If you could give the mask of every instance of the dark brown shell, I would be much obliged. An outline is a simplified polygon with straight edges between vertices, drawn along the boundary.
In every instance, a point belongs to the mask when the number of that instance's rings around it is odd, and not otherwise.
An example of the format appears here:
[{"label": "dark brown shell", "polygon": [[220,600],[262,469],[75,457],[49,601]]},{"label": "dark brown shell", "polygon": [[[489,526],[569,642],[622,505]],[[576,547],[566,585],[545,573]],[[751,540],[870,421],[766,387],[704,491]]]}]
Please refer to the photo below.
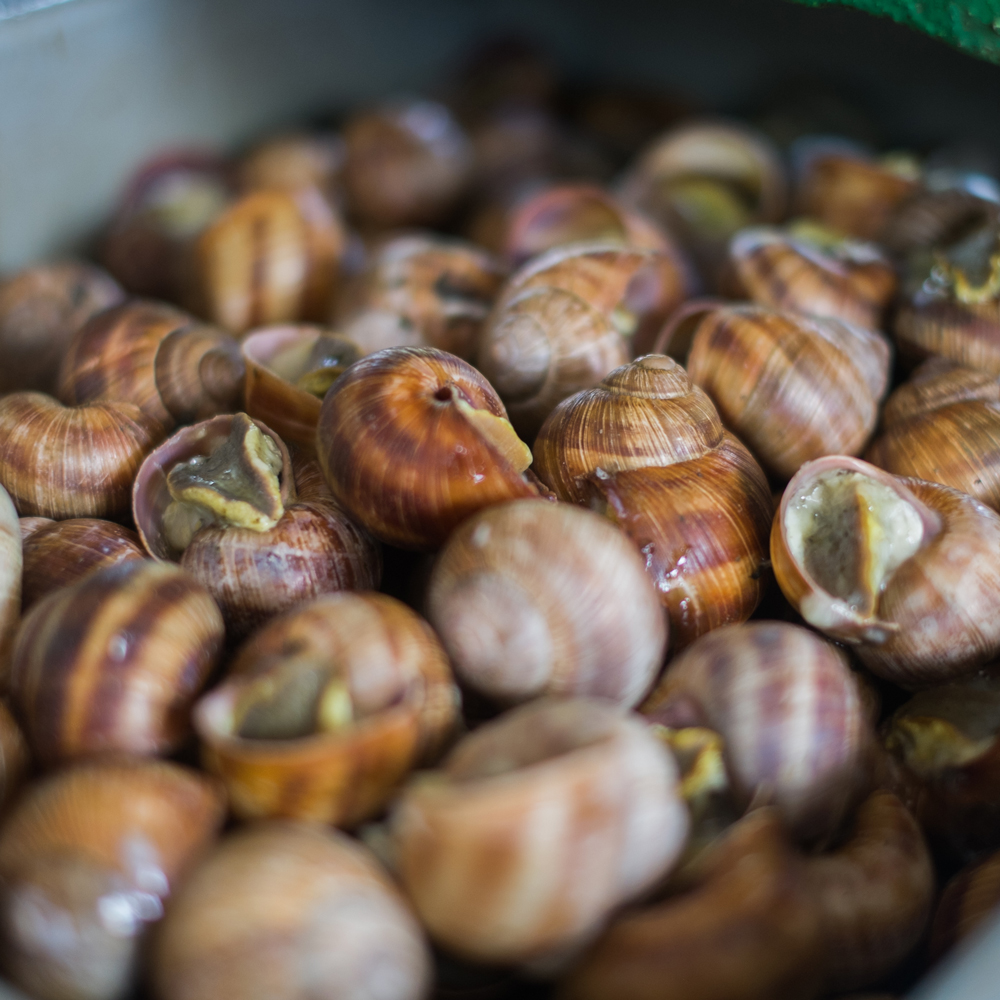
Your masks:
[{"label": "dark brown shell", "polygon": [[[207,769],[221,778],[228,790],[232,808],[243,819],[281,816],[351,827],[379,812],[407,774],[418,764],[433,762],[457,722],[460,698],[441,644],[425,622],[401,603],[385,595],[340,593],[321,596],[268,623],[240,648],[225,680],[200,701],[193,715]],[[250,738],[239,731],[249,698],[272,678],[275,685],[294,677],[295,660],[308,669],[322,668],[345,683],[354,713],[351,723],[337,732],[317,732],[294,738]]]},{"label": "dark brown shell", "polygon": [[942,893],[932,924],[930,948],[933,958],[939,958],[981,926],[994,915],[1000,903],[1000,854],[994,853],[979,863],[965,869],[949,880]]},{"label": "dark brown shell", "polygon": [[135,532],[116,523],[99,519],[82,518],[53,522],[37,529],[23,543],[23,560],[22,608],[26,611],[40,599],[55,590],[75,583],[93,571],[129,560],[145,558],[145,553]]},{"label": "dark brown shell", "polygon": [[189,734],[189,710],[221,653],[224,629],[218,608],[204,587],[176,566],[135,559],[110,566],[44,598],[25,617],[18,632],[11,666],[10,693],[36,757],[46,765],[111,749],[149,755],[173,752]]},{"label": "dark brown shell", "polygon": [[734,787],[747,803],[773,803],[790,829],[802,840],[831,838],[864,793],[870,777],[863,765],[874,737],[845,655],[830,643],[804,628],[781,622],[759,621],[718,629],[703,636],[674,661],[640,710],[650,719],[671,726],[694,705],[703,715],[704,722],[723,736],[728,770]]},{"label": "dark brown shell", "polygon": [[0,283],[0,392],[23,390],[55,391],[56,379],[62,355],[76,331],[95,314],[120,303],[126,294],[111,277],[99,268],[85,262],[67,261],[33,266],[15,273]]},{"label": "dark brown shell", "polygon": [[410,234],[387,240],[376,249],[365,270],[346,286],[338,299],[334,325],[366,354],[394,346],[428,346],[447,351],[469,361],[474,355],[480,332],[505,276],[505,270],[489,253],[477,246],[428,234]]},{"label": "dark brown shell", "polygon": [[[451,355],[431,348],[394,348],[370,355],[355,364],[337,381],[324,399],[317,431],[317,452],[322,471],[335,497],[350,514],[381,540],[406,548],[432,548],[442,543],[454,526],[477,509],[505,500],[539,495],[539,488],[523,473],[529,461],[518,461],[525,449],[506,420],[506,411],[490,385],[472,366]],[[498,426],[493,438],[482,431],[476,414]]]},{"label": "dark brown shell", "polygon": [[314,462],[301,459],[293,463],[282,440],[258,420],[254,422],[277,443],[283,462],[280,483],[284,513],[274,528],[263,532],[232,526],[211,526],[200,529],[182,553],[172,548],[164,532],[163,515],[170,501],[167,474],[177,463],[208,454],[229,435],[232,418],[224,415],[181,430],[150,455],[137,476],[133,493],[133,514],[144,547],[156,559],[177,561],[211,593],[222,610],[230,640],[239,639],[270,617],[320,594],[347,589],[373,589],[381,581],[381,550],[368,533],[349,518],[329,492]]},{"label": "dark brown shell", "polygon": [[32,995],[51,1000],[110,1000],[130,994],[135,981],[144,932],[163,915],[164,902],[217,833],[224,817],[224,803],[217,787],[202,776],[170,763],[123,759],[79,764],[34,784],[19,801],[0,835],[0,957],[6,975]]},{"label": "dark brown shell", "polygon": [[162,425],[132,403],[101,403],[67,408],[51,397],[38,393],[13,393],[0,398],[0,483],[7,489],[20,516],[45,516],[57,519],[76,517],[122,517],[127,514],[132,483],[142,461],[164,434]]}]

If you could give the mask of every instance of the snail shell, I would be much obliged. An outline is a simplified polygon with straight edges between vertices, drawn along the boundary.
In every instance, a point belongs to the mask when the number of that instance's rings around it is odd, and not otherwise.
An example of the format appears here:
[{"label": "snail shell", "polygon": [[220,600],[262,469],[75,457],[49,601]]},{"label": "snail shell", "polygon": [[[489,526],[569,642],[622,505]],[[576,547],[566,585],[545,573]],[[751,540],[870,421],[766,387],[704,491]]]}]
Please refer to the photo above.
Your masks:
[{"label": "snail shell", "polygon": [[16,511],[10,497],[0,485],[0,688],[6,688],[6,678],[16,630],[20,621],[23,581],[23,547],[22,534]]},{"label": "snail shell", "polygon": [[867,460],[894,475],[911,477],[947,485],[970,495],[995,509],[1000,509],[1000,379],[987,373],[961,367],[943,358],[931,358],[918,368],[909,381],[892,393],[883,412],[883,430],[866,451]]},{"label": "snail shell", "polygon": [[343,132],[346,150],[343,180],[349,208],[364,225],[381,229],[441,223],[462,194],[468,182],[472,164],[470,144],[458,124],[444,105],[429,100],[410,100],[388,104],[358,113],[346,122]]},{"label": "snail shell", "polygon": [[677,791],[677,772],[672,758],[643,723],[606,702],[577,698],[539,700],[509,712],[465,737],[448,756],[441,771],[416,779],[402,795],[391,822],[401,882],[430,935],[449,950],[476,961],[514,963],[556,959],[597,931],[613,908],[650,886],[678,858],[688,829],[687,811]]},{"label": "snail shell", "polygon": [[263,190],[249,192],[226,209],[200,234],[189,255],[190,289],[187,296],[195,313],[239,335],[257,326],[307,320],[324,321],[329,311],[338,265],[347,243],[344,228],[328,201],[314,188],[291,191]]},{"label": "snail shell", "polygon": [[900,964],[917,945],[928,922],[935,893],[934,867],[919,827],[907,808],[891,793],[877,790],[861,805],[846,841],[833,852],[812,857],[805,864],[806,891],[818,902],[826,965],[825,985],[828,990],[850,990],[874,984]]},{"label": "snail shell", "polygon": [[666,647],[666,623],[655,592],[644,572],[642,560],[625,538],[602,518],[573,506],[525,499],[491,507],[470,517],[452,534],[434,565],[427,596],[428,617],[443,641],[460,679],[480,692],[502,700],[521,701],[544,693],[600,696],[631,708],[643,697],[660,668]]},{"label": "snail shell", "polygon": [[430,234],[409,234],[385,241],[375,252],[365,271],[346,286],[338,300],[334,324],[366,354],[396,346],[428,346],[449,352],[469,361],[474,353],[480,331],[505,276],[501,265],[480,247]]},{"label": "snail shell", "polygon": [[56,589],[75,583],[93,571],[125,561],[145,558],[145,553],[135,532],[116,523],[97,519],[82,518],[48,523],[40,527],[23,541],[23,564],[22,608],[26,611],[40,599]]},{"label": "snail shell", "polygon": [[320,594],[345,589],[369,589],[377,586],[381,575],[381,554],[374,540],[345,514],[327,489],[314,462],[299,458],[294,464],[282,440],[257,420],[252,422],[274,442],[282,464],[278,475],[282,513],[269,531],[225,523],[200,527],[183,550],[176,548],[167,529],[165,516],[172,501],[167,477],[175,466],[199,456],[209,456],[225,445],[234,424],[234,416],[222,415],[179,431],[147,457],[136,478],[133,493],[133,513],[142,543],[155,560],[174,560],[205,586],[221,608],[230,640],[242,638],[266,619]]},{"label": "snail shell", "polygon": [[856,454],[863,449],[876,424],[879,404],[888,386],[890,349],[879,333],[831,318],[809,317],[755,305],[723,305],[692,303],[682,308],[660,335],[660,347],[673,356],[693,327],[686,367],[693,382],[708,392],[726,426],[744,440],[766,468],[782,478],[790,478],[805,461],[830,454]]},{"label": "snail shell", "polygon": [[370,355],[353,365],[335,384],[324,399],[317,431],[317,450],[320,466],[333,494],[354,518],[382,541],[405,548],[432,548],[441,544],[456,525],[477,509],[505,500],[539,495],[539,488],[524,474],[531,461],[530,451],[516,436],[498,396],[479,372],[456,357],[431,348],[393,348]]},{"label": "snail shell", "polygon": [[421,931],[394,887],[365,847],[339,833],[314,826],[276,821],[253,826],[228,836],[191,875],[174,898],[153,949],[151,968],[157,995],[166,1000],[230,1000],[265,996],[274,1000],[421,1000],[429,994],[431,968],[430,955]]},{"label": "snail shell", "polygon": [[131,994],[145,929],[162,916],[164,903],[181,877],[212,841],[224,818],[224,803],[215,785],[200,775],[171,763],[122,759],[78,764],[31,785],[0,832],[0,958],[7,976],[39,1000],[117,1000]]},{"label": "snail shell", "polygon": [[979,863],[968,867],[949,880],[942,893],[932,924],[930,950],[934,957],[938,958],[983,925],[994,913],[1000,902],[1000,854],[994,853]]},{"label": "snail shell", "polygon": [[26,728],[26,735],[36,756],[44,765],[109,750],[151,755],[175,751],[189,734],[188,711],[219,657],[224,633],[221,614],[207,591],[179,567],[143,560],[132,560],[106,567],[40,600],[25,617],[17,634],[10,675],[11,698]]},{"label": "snail shell", "polygon": [[[201,739],[205,764],[227,787],[233,811],[241,817],[282,816],[352,826],[378,813],[413,766],[433,760],[457,721],[459,699],[444,652],[426,623],[401,603],[383,594],[341,594],[322,596],[268,623],[240,648],[225,681],[204,697],[195,709],[194,724]],[[328,727],[316,726],[323,699],[332,694],[348,704]]]},{"label": "snail shell", "polygon": [[896,290],[897,280],[891,263],[874,244],[840,238],[820,245],[793,231],[788,232],[772,227],[755,227],[738,232],[729,245],[729,258],[736,280],[749,298],[761,305],[821,316],[827,316],[870,329],[879,329],[884,312]]},{"label": "snail shell", "polygon": [[676,659],[641,708],[643,715],[669,726],[693,706],[725,742],[725,757],[735,790],[753,804],[773,803],[791,830],[803,841],[830,837],[854,807],[868,778],[865,762],[874,737],[846,658],[836,647],[806,629],[780,622],[752,622],[718,629],[702,637]]},{"label": "snail shell", "polygon": [[38,390],[53,393],[61,356],[76,331],[96,313],[121,303],[125,293],[115,281],[101,269],[84,262],[66,261],[36,265],[23,269],[0,283],[0,392],[19,390]]},{"label": "snail shell", "polygon": [[78,517],[122,517],[128,512],[130,489],[143,459],[163,435],[162,425],[132,403],[98,403],[71,408],[42,393],[19,392],[0,397],[0,483],[8,492],[20,516],[44,516],[59,519]]},{"label": "snail shell", "polygon": [[688,295],[688,277],[670,257],[654,252],[604,243],[557,247],[525,264],[506,284],[482,333],[476,365],[497,389],[519,431],[530,438],[561,399],[591,387],[634,354],[643,354],[668,314]]},{"label": "snail shell", "polygon": [[822,954],[821,932],[815,904],[804,888],[801,859],[790,849],[777,816],[765,807],[745,817],[726,832],[699,864],[698,880],[692,891],[619,917],[573,967],[557,991],[558,1000],[601,1000],[616,996],[647,1000],[796,1000],[815,995],[818,982],[817,960]]},{"label": "snail shell", "polygon": [[0,809],[4,809],[14,799],[31,764],[30,754],[24,735],[6,704],[0,700]]},{"label": "snail shell", "polygon": [[808,622],[831,636],[857,645],[857,654],[872,672],[905,687],[920,687],[946,681],[975,670],[1000,652],[1000,516],[965,494],[938,484],[894,477],[858,459],[831,456],[806,464],[791,481],[782,497],[772,530],[771,551],[776,578],[787,599]]},{"label": "snail shell", "polygon": [[316,188],[332,201],[336,199],[345,153],[344,142],[336,133],[317,132],[295,132],[271,136],[252,147],[242,158],[238,168],[239,187],[245,191],[278,189],[288,191],[295,191],[305,188]]}]

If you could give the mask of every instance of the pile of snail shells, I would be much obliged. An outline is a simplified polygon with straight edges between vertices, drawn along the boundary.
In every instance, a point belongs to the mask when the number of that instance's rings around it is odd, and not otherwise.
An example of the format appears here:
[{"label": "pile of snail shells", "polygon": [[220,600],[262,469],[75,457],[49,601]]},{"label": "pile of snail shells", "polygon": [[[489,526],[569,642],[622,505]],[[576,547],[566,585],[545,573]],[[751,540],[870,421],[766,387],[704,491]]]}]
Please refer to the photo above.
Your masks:
[{"label": "pile of snail shells", "polygon": [[690,120],[651,137],[613,185],[595,153],[591,177],[571,174],[541,68],[523,53],[484,64],[479,103],[406,100],[358,110],[341,133],[279,133],[229,163],[185,153],[152,161],[137,176],[105,237],[105,264],[39,263],[0,284],[0,972],[37,1000],[125,1000],[140,989],[161,1000],[399,1000],[548,993],[563,1000],[800,1000],[901,991],[996,905],[1000,763],[1000,210],[955,179],[950,187],[844,146],[810,146],[791,172],[769,139],[739,122]]}]

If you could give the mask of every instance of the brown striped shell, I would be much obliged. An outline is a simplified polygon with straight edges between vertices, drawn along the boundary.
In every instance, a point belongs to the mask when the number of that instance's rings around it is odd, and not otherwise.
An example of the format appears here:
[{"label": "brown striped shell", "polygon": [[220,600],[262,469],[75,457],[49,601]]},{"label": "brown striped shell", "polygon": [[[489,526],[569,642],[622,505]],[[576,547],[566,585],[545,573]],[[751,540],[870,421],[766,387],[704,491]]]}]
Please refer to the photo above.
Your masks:
[{"label": "brown striped shell", "polygon": [[612,242],[678,255],[666,234],[659,226],[639,213],[625,208],[610,193],[593,184],[577,183],[549,187],[517,204],[507,220],[504,238],[504,255],[515,267],[538,255],[555,247],[577,242]]},{"label": "brown striped shell", "polygon": [[458,523],[478,509],[504,500],[540,495],[539,487],[525,474],[532,457],[507,420],[505,408],[488,382],[470,364],[433,348],[391,348],[358,361],[335,384],[324,399],[317,431],[317,452],[322,472],[336,499],[378,539],[400,547],[422,549],[438,547]]},{"label": "brown striped shell", "polygon": [[1000,377],[960,366],[943,358],[930,358],[915,371],[909,380],[891,394],[883,411],[882,432],[870,445],[865,456],[868,461],[894,475],[911,477],[947,485],[966,493],[995,509],[1000,509]]},{"label": "brown striped shell", "polygon": [[637,551],[606,520],[571,505],[526,499],[486,508],[469,518],[453,532],[434,565],[426,595],[428,617],[442,639],[460,680],[474,689],[502,701],[523,701],[546,693],[605,697],[626,707],[633,707],[649,689],[661,666],[666,648],[666,621]]},{"label": "brown striped shell", "polygon": [[17,634],[10,675],[11,698],[23,723],[33,752],[44,765],[110,750],[151,755],[175,751],[189,735],[189,710],[221,653],[224,631],[221,615],[210,595],[195,579],[174,565],[135,560],[109,566],[43,599],[25,617]]},{"label": "brown striped shell", "polygon": [[632,355],[645,353],[666,317],[689,293],[689,277],[676,260],[658,252],[606,243],[592,243],[557,247],[530,261],[507,281],[484,328],[475,362],[501,395],[516,428],[530,439],[557,403],[575,393],[593,386]]},{"label": "brown striped shell", "polygon": [[802,881],[802,861],[789,846],[775,811],[766,808],[754,811],[729,829],[699,863],[693,890],[621,915],[569,971],[556,994],[559,1000],[605,1000],[616,995],[634,1000],[798,1000],[816,995],[823,944],[817,910]]},{"label": "brown striped shell", "polygon": [[345,228],[327,200],[314,188],[291,191],[260,190],[247,193],[227,208],[199,235],[190,252],[188,301],[195,313],[239,335],[255,327],[279,323],[325,319],[329,311],[339,262],[346,246]]},{"label": "brown striped shell", "polygon": [[938,355],[968,367],[1000,375],[1000,223],[995,218],[980,228],[948,244],[915,256],[908,269],[903,298],[897,310],[893,332],[902,357],[910,361],[923,359],[930,355]]},{"label": "brown striped shell", "polygon": [[740,231],[729,244],[729,258],[737,284],[747,297],[761,305],[821,316],[827,316],[870,329],[879,329],[883,315],[896,290],[897,280],[891,263],[874,244],[845,239],[831,239],[821,244],[794,230],[788,231],[772,227],[756,227]]},{"label": "brown striped shell", "polygon": [[897,207],[918,190],[918,180],[906,171],[895,170],[892,166],[856,155],[833,151],[811,157],[797,184],[796,207],[799,214],[819,221],[835,231],[864,240],[878,240]]},{"label": "brown striped shell", "polygon": [[888,386],[890,351],[887,341],[876,332],[831,318],[810,317],[756,305],[728,305],[705,302],[683,306],[660,335],[659,349],[676,356],[693,328],[685,364],[692,381],[709,393],[727,427],[744,440],[766,468],[781,478],[790,478],[804,462],[830,454],[856,454],[863,449],[876,424],[880,402]]},{"label": "brown striped shell", "polygon": [[648,355],[612,372],[597,386],[561,402],[542,427],[535,444],[537,474],[562,499],[590,505],[612,519],[636,544],[670,617],[672,645],[682,647],[712,627],[744,621],[754,611],[762,595],[771,507],[770,492],[763,472],[743,445],[724,429],[710,398],[692,382],[682,367],[666,356]]},{"label": "brown striped shell", "polygon": [[504,267],[491,255],[476,245],[431,234],[405,234],[385,241],[374,251],[365,270],[346,285],[338,299],[334,320],[335,327],[359,346],[364,355],[396,346],[430,346],[469,360],[474,356],[480,332],[505,276]]},{"label": "brown striped shell", "polygon": [[240,648],[225,680],[200,701],[193,715],[206,767],[225,782],[233,811],[243,818],[282,816],[352,827],[378,813],[415,765],[433,762],[456,724],[460,700],[446,657],[437,638],[421,618],[393,598],[376,593],[338,594],[319,597],[268,623]]},{"label": "brown striped shell", "polygon": [[642,722],[608,703],[590,698],[542,699],[513,710],[465,737],[448,756],[441,770],[416,779],[404,792],[390,820],[400,879],[420,919],[437,942],[456,954],[481,962],[518,963],[559,957],[595,933],[615,907],[645,890],[670,868],[682,849],[688,826],[687,812],[677,789],[677,770],[672,758]]},{"label": "brown striped shell", "polygon": [[784,215],[787,197],[787,180],[780,155],[765,134],[735,122],[692,121],[676,126],[651,141],[627,173],[620,187],[620,198],[628,206],[644,212],[661,223],[690,252],[710,286],[716,284],[728,241],[736,231],[755,223],[777,223]]},{"label": "brown striped shell", "polygon": [[203,776],[173,764],[125,758],[77,764],[31,785],[0,832],[0,961],[7,976],[33,996],[47,1000],[114,1000],[132,993],[146,929],[161,918],[167,898],[214,837],[224,818],[224,803],[217,787]]},{"label": "brown striped shell", "polygon": [[134,403],[168,430],[176,423],[185,423],[236,409],[243,391],[244,366],[235,339],[221,329],[197,323],[190,316],[168,305],[138,300],[101,313],[78,330],[63,357],[59,375],[59,398],[69,406],[101,401]]},{"label": "brown striped shell", "polygon": [[78,517],[123,517],[128,513],[130,488],[143,460],[164,434],[161,424],[132,403],[97,403],[71,408],[42,393],[19,392],[0,397],[0,483],[9,493],[20,516],[44,516],[59,519]]},{"label": "brown striped shell", "polygon": [[469,143],[460,126],[442,103],[426,100],[401,100],[358,112],[345,123],[343,133],[346,149],[343,182],[349,210],[364,226],[382,230],[411,225],[432,225],[443,221],[462,195],[470,178],[472,163]]},{"label": "brown striped shell", "polygon": [[845,655],[830,643],[804,628],[781,622],[759,621],[719,629],[703,636],[674,661],[640,710],[648,719],[667,725],[687,724],[692,711],[724,738],[727,767],[735,790],[750,804],[773,803],[790,829],[802,840],[830,838],[852,811],[869,778],[864,762],[874,737]]},{"label": "brown striped shell", "polygon": [[40,527],[23,541],[23,570],[22,607],[26,611],[40,599],[55,590],[75,583],[93,571],[125,561],[145,558],[145,553],[135,532],[116,523],[98,519],[80,518],[54,522]]},{"label": "brown striped shell", "polygon": [[95,314],[120,303],[126,294],[108,274],[91,264],[77,261],[64,261],[35,265],[21,270],[0,282],[0,392],[23,390],[55,391],[56,377],[62,355],[76,331]]},{"label": "brown striped shell", "polygon": [[1000,654],[1000,515],[970,497],[943,485],[892,476],[860,460],[842,456],[830,456],[805,465],[786,487],[772,528],[771,551],[775,575],[786,598],[809,623],[838,639],[855,644],[857,653],[869,670],[904,687],[915,688],[944,682],[972,672]]},{"label": "brown striped shell", "polygon": [[930,950],[934,959],[939,958],[958,943],[983,926],[995,913],[1000,903],[1000,851],[978,863],[968,867],[950,879],[944,888],[934,916],[931,931]]},{"label": "brown striped shell", "polygon": [[292,191],[312,187],[317,189],[334,202],[339,192],[339,175],[342,169],[345,153],[343,141],[336,133],[320,131],[303,131],[272,135],[257,143],[243,155],[238,166],[238,182],[241,189],[246,191],[274,189]]},{"label": "brown striped shell", "polygon": [[341,373],[329,368],[344,370],[362,355],[354,342],[321,326],[299,324],[267,327],[251,332],[240,344],[246,367],[245,398],[246,412],[274,429],[281,439],[310,455],[315,453],[315,433],[324,393],[315,392],[300,383],[316,370],[309,367],[317,350],[325,343],[329,349],[320,361],[338,360],[336,366],[324,365],[327,375],[334,377]]},{"label": "brown striped shell", "polygon": [[30,537],[33,533],[42,528],[55,523],[52,518],[42,517],[21,517],[19,520],[20,531],[22,543]]},{"label": "brown striped shell", "polygon": [[311,825],[273,822],[258,824],[228,836],[192,874],[174,897],[151,954],[151,979],[161,1000],[229,1000],[265,996],[272,1000],[423,1000],[430,992],[431,960],[422,932],[398,892],[371,854],[360,844],[339,833]]},{"label": "brown striped shell", "polygon": [[0,691],[6,690],[9,665],[15,634],[20,619],[23,581],[23,544],[21,528],[16,511],[8,493],[0,485]]},{"label": "brown striped shell", "polygon": [[935,893],[935,868],[918,824],[904,804],[892,792],[876,791],[861,804],[844,843],[832,852],[811,857],[806,862],[804,875],[807,893],[818,905],[824,954],[825,986],[828,991],[850,990],[873,985],[898,966],[918,945],[928,922]]},{"label": "brown striped shell", "polygon": [[137,475],[133,492],[133,515],[144,547],[155,559],[176,561],[207,588],[222,610],[230,640],[244,638],[255,626],[299,603],[323,594],[344,589],[372,589],[381,579],[381,551],[369,534],[350,518],[331,495],[314,461],[298,456],[294,464],[282,440],[258,420],[252,422],[275,443],[283,461],[279,479],[283,511],[274,527],[263,531],[231,524],[210,524],[200,528],[182,551],[174,547],[166,530],[164,517],[171,500],[167,477],[177,464],[210,454],[227,440],[235,418],[224,415],[183,429],[150,454]]}]

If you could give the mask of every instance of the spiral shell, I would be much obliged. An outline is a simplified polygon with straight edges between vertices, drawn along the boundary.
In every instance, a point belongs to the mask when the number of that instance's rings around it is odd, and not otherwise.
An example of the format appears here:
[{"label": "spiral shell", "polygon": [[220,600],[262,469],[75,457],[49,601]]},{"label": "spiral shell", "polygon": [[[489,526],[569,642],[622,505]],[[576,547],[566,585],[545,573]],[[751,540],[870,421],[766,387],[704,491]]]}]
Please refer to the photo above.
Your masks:
[{"label": "spiral shell", "polygon": [[745,441],[766,468],[782,478],[790,478],[805,461],[830,454],[856,454],[863,449],[877,421],[878,406],[888,386],[890,351],[884,337],[873,331],[830,318],[809,317],[755,305],[694,304],[683,307],[660,336],[659,347],[674,355],[671,345],[682,342],[693,325],[694,331],[686,366],[692,381],[709,393],[725,425]]},{"label": "spiral shell", "polygon": [[[379,812],[414,765],[433,761],[457,721],[459,699],[444,652],[425,622],[399,602],[382,594],[343,594],[321,596],[268,623],[241,647],[225,681],[201,700],[195,710],[194,725],[201,739],[205,764],[227,787],[232,808],[241,817],[283,816],[353,826]],[[318,725],[317,714],[338,698],[338,716]]]},{"label": "spiral shell", "polygon": [[75,584],[50,594],[33,607],[18,629],[10,673],[11,698],[24,724],[30,745],[41,763],[51,764],[84,755],[113,750],[149,755],[174,752],[189,734],[189,709],[221,653],[224,630],[220,612],[205,588],[178,567],[134,559],[101,569]]},{"label": "spiral shell", "polygon": [[890,396],[883,413],[883,430],[867,450],[865,459],[894,475],[912,477],[953,487],[996,509],[1000,509],[1000,379],[987,373],[961,367],[943,358],[932,358],[919,367],[910,379]]},{"label": "spiral shell", "polygon": [[585,510],[539,500],[518,500],[485,509],[465,521],[450,537],[432,571],[427,597],[428,616],[444,642],[459,677],[476,690],[502,700],[521,701],[544,693],[600,696],[632,708],[647,691],[660,668],[667,640],[664,617],[637,552],[607,522]]},{"label": "spiral shell", "polygon": [[49,523],[39,528],[23,541],[23,571],[22,604],[25,611],[43,597],[55,590],[75,583],[91,572],[126,561],[145,558],[145,553],[135,532],[116,523],[97,519],[81,518]]},{"label": "spiral shell", "polygon": [[474,245],[429,234],[410,234],[387,240],[378,247],[364,272],[347,284],[338,300],[335,325],[366,354],[396,346],[428,346],[447,351],[469,361],[473,356],[482,326],[505,277],[505,271],[491,255]]},{"label": "spiral shell", "polygon": [[726,762],[736,791],[753,804],[773,803],[791,830],[803,841],[832,836],[854,806],[869,780],[864,761],[874,738],[845,656],[828,642],[801,627],[779,622],[754,622],[718,629],[702,637],[672,663],[662,680],[640,708],[645,716],[668,725],[693,705],[725,741]]},{"label": "spiral shell", "polygon": [[617,995],[640,1000],[799,1000],[816,995],[819,975],[816,961],[822,956],[821,930],[815,904],[803,887],[802,862],[789,847],[774,811],[760,808],[733,826],[699,865],[698,879],[693,891],[620,916],[572,968],[556,993],[560,1000],[600,1000]]},{"label": "spiral shell", "polygon": [[740,231],[729,244],[729,258],[737,281],[748,298],[761,305],[837,319],[871,329],[879,329],[884,312],[896,290],[897,280],[891,263],[874,244],[841,239],[818,244],[794,231],[788,232],[772,227],[756,227]]},{"label": "spiral shell", "polygon": [[191,771],[169,763],[121,759],[78,764],[32,785],[19,801],[0,834],[0,958],[7,976],[40,1000],[117,1000],[132,993],[145,928],[161,919],[164,903],[180,879],[208,846],[224,819],[224,804],[214,784]]},{"label": "spiral shell", "polygon": [[0,283],[0,392],[19,390],[55,391],[56,376],[63,353],[77,329],[98,312],[119,304],[125,293],[112,278],[101,269],[85,262],[65,261],[37,265],[21,270]]},{"label": "spiral shell", "polygon": [[451,951],[481,962],[521,962],[558,957],[596,932],[613,908],[651,885],[677,859],[688,829],[687,813],[676,787],[677,777],[674,761],[643,724],[604,701],[573,698],[555,700],[543,699],[514,710],[465,737],[446,760],[442,771],[414,781],[404,794],[391,818],[400,880],[430,935]]},{"label": "spiral shell", "polygon": [[151,968],[157,995],[166,1000],[226,1000],[258,996],[279,1000],[367,1000],[381,996],[398,1000],[424,1000],[430,988],[431,961],[422,933],[389,879],[364,847],[343,835],[303,824],[273,822],[254,826],[227,837],[192,874],[174,898],[153,949]]},{"label": "spiral shell", "polygon": [[1000,853],[994,853],[979,863],[969,867],[955,875],[945,886],[933,919],[930,948],[933,957],[938,958],[983,925],[995,912],[1000,902]]},{"label": "spiral shell", "polygon": [[517,437],[495,392],[474,368],[454,356],[429,348],[394,348],[368,356],[351,367],[325,396],[317,429],[317,453],[322,471],[336,499],[378,539],[404,548],[431,548],[441,544],[454,526],[477,509],[505,500],[539,495],[539,489],[524,473],[531,461],[530,451]]},{"label": "spiral shell", "polygon": [[850,990],[874,984],[899,965],[918,944],[927,925],[935,892],[935,876],[931,858],[916,820],[894,794],[877,790],[859,807],[853,827],[844,843],[833,852],[809,858],[805,866],[806,889],[818,905],[825,956],[825,985],[828,990]]},{"label": "spiral shell", "polygon": [[776,577],[785,596],[810,624],[837,638],[857,645],[857,654],[873,672],[905,687],[922,687],[970,673],[1000,652],[1000,516],[972,498],[939,484],[894,477],[860,460],[832,455],[803,466],[784,492],[772,529],[771,552]]},{"label": "spiral shell", "polygon": [[482,333],[476,363],[504,399],[516,427],[530,438],[561,399],[593,386],[632,355],[647,350],[664,319],[689,293],[689,278],[676,260],[659,253],[611,244],[577,244],[553,249],[526,264],[506,284]]},{"label": "spiral shell", "polygon": [[57,519],[77,517],[122,517],[128,512],[131,485],[145,456],[163,436],[162,425],[132,403],[99,403],[78,407],[66,407],[42,393],[20,392],[0,397],[0,484],[7,490],[20,516],[45,516]]}]

